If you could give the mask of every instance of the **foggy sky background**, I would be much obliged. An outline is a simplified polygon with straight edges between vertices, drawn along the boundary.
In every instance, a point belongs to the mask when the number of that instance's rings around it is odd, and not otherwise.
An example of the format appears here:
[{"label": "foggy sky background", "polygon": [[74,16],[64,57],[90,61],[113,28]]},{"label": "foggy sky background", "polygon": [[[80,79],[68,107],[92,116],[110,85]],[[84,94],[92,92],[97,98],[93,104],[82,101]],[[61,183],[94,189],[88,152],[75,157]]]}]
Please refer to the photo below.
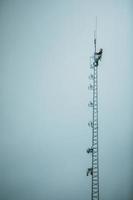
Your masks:
[{"label": "foggy sky background", "polygon": [[90,199],[90,182],[88,177],[86,177],[86,170],[89,165],[89,158],[85,151],[91,143],[91,133],[87,126],[90,116],[87,105],[90,97],[88,93],[89,58],[93,52],[93,33],[95,26],[95,16],[98,16],[98,48],[103,48],[104,52],[102,61],[99,67],[99,131],[100,177],[100,194],[101,200],[133,200],[133,179],[132,175],[133,165],[132,155],[133,133],[133,97],[132,90],[133,80],[132,47],[133,43],[132,36],[133,31],[132,22],[132,2],[128,0],[111,0],[105,1],[75,0],[25,1],[16,0],[9,1],[0,0],[0,43],[1,101],[0,162],[0,200],[51,200],[55,199],[60,200],[85,200]]}]

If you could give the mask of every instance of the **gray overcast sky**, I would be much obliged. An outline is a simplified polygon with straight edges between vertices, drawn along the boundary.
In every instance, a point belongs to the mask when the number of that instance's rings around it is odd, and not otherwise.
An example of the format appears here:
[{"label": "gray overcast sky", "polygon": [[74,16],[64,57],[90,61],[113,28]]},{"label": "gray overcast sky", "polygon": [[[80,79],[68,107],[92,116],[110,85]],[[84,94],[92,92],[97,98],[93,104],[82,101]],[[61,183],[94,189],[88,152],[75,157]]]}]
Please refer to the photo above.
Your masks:
[{"label": "gray overcast sky", "polygon": [[93,33],[95,25],[95,16],[98,16],[98,48],[103,48],[104,52],[102,61],[99,67],[99,131],[100,165],[100,194],[101,200],[133,200],[133,179],[132,175],[133,165],[132,155],[133,151],[132,147],[133,143],[133,95],[132,91],[133,79],[132,51],[133,41],[132,13],[133,5],[131,0],[103,0],[99,1],[83,0],[47,0],[39,1],[31,0],[27,1],[13,0],[0,0],[0,39],[1,43],[0,47],[1,95],[1,124],[0,139],[1,143],[0,158],[0,185],[1,189],[0,196],[0,200],[82,200],[90,199],[90,182],[86,174],[86,170],[89,164],[89,160],[86,150],[91,143],[91,133],[87,126],[88,121],[91,116],[87,106],[90,96],[88,93],[89,58],[93,52]]}]

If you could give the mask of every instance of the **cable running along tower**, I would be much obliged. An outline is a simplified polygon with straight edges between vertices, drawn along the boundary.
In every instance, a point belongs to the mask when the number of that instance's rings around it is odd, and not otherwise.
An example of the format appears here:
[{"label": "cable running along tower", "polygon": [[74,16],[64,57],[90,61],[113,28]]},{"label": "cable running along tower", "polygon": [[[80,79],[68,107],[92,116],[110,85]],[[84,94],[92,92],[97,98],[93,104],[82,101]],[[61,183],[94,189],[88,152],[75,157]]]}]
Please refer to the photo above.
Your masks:
[{"label": "cable running along tower", "polygon": [[90,168],[87,169],[87,176],[91,176],[92,180],[91,196],[91,200],[99,200],[99,159],[98,140],[98,69],[99,61],[101,60],[103,51],[101,48],[97,53],[96,44],[97,40],[96,35],[96,30],[94,33],[94,54],[91,58],[90,56],[90,68],[92,71],[90,75],[89,76],[89,80],[90,84],[89,84],[88,88],[92,93],[92,99],[88,104],[89,109],[92,109],[92,120],[88,122],[88,126],[91,128],[92,132],[92,146],[86,150],[89,155],[90,153],[92,158],[92,163]]}]

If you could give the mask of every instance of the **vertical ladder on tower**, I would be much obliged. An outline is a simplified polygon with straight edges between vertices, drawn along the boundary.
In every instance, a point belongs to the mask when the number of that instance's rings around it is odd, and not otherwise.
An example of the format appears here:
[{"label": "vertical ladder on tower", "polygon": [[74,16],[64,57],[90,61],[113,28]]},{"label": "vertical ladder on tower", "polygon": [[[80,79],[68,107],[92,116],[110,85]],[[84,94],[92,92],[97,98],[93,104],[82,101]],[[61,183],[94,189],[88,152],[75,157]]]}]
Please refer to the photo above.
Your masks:
[{"label": "vertical ladder on tower", "polygon": [[92,178],[92,200],[97,199],[95,200],[99,200],[99,171],[98,148],[98,90],[97,77],[98,79],[97,74],[97,66],[94,65],[94,70],[93,68],[94,73],[93,86],[93,126],[92,135],[93,133],[92,138],[92,146],[93,150],[92,155],[92,167],[93,171]]}]

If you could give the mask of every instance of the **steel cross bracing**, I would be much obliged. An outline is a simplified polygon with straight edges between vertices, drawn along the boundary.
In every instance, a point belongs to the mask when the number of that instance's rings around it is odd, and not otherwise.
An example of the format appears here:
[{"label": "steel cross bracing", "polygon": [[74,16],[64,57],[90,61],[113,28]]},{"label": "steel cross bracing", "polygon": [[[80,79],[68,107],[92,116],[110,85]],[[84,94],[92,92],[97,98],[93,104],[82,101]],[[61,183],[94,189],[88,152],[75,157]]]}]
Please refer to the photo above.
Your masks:
[{"label": "steel cross bracing", "polygon": [[[93,100],[88,103],[88,105],[92,110],[92,121],[89,122],[88,125],[91,129],[92,127],[92,147],[87,149],[87,153],[91,153],[92,155],[92,165],[91,167],[87,169],[87,176],[91,175],[92,177],[92,190],[91,199],[94,200],[99,200],[99,161],[98,142],[98,68],[99,60],[101,60],[102,54],[102,50],[101,48],[99,52],[96,52],[96,44],[95,47],[94,57],[91,57],[91,62],[90,67],[93,71],[89,77],[90,80],[93,80],[93,84],[90,84],[88,88],[90,90],[92,90],[93,94]],[[94,40],[94,45],[96,42],[96,40]]]}]

